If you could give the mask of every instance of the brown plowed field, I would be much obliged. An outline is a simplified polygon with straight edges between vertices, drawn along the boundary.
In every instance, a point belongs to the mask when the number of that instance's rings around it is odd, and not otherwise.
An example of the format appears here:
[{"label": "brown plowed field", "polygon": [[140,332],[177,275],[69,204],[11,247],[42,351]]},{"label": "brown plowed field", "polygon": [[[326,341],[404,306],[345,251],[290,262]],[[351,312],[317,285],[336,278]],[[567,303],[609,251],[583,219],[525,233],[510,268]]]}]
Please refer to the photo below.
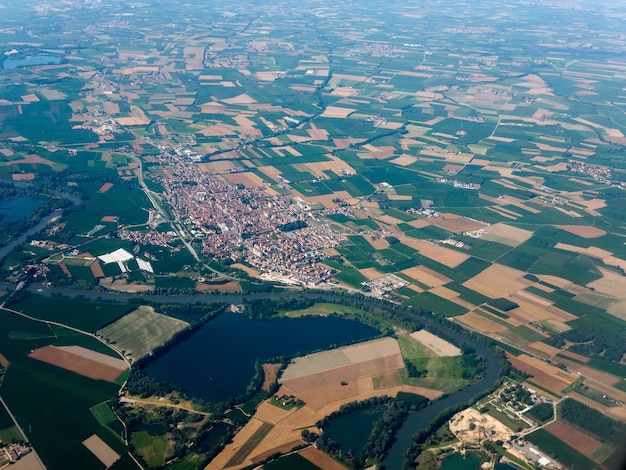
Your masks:
[{"label": "brown plowed field", "polygon": [[595,238],[600,237],[606,234],[606,231],[600,229],[593,226],[565,225],[560,225],[556,227],[584,238]]},{"label": "brown plowed field", "polygon": [[379,375],[384,372],[404,368],[404,362],[400,354],[396,355],[379,358],[326,371],[290,380],[284,382],[285,386],[292,390],[298,395],[334,385],[339,384],[343,381],[350,383],[358,378]]},{"label": "brown plowed field", "polygon": [[101,193],[105,193],[113,187],[113,183],[105,183],[99,188],[98,192]]},{"label": "brown plowed field", "polygon": [[327,470],[345,470],[346,468],[330,457],[317,449],[313,447],[308,447],[300,452],[300,454],[315,465],[322,469]]},{"label": "brown plowed field", "polygon": [[559,393],[576,380],[579,376],[575,373],[567,372],[544,362],[540,359],[523,355],[516,357],[507,353],[507,357],[512,366],[520,370],[533,376],[529,380],[539,386],[555,393]]},{"label": "brown plowed field", "polygon": [[571,426],[561,421],[556,421],[545,426],[545,430],[546,430],[584,455],[589,455],[602,444],[601,442]]},{"label": "brown plowed field", "polygon": [[52,346],[48,346],[38,349],[29,354],[29,357],[63,368],[93,379],[114,382],[121,374],[121,370],[81,356]]}]

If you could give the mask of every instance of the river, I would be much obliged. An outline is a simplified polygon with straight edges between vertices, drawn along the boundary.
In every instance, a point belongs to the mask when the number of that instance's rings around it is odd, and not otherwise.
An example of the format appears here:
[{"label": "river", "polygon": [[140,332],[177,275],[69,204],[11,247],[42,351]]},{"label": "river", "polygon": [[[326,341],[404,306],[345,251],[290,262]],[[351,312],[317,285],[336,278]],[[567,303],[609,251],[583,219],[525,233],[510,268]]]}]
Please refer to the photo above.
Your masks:
[{"label": "river", "polygon": [[[468,402],[494,385],[499,377],[499,372],[497,362],[492,352],[484,346],[475,342],[467,336],[459,334],[437,323],[437,328],[443,333],[447,335],[459,344],[465,343],[474,348],[477,354],[483,356],[485,360],[485,373],[483,379],[426,407],[410,415],[396,434],[394,443],[382,462],[382,467],[388,469],[401,469],[403,464],[405,451],[410,448],[413,435],[426,428],[431,421],[444,409],[462,403]],[[426,324],[430,323],[425,319]]]}]

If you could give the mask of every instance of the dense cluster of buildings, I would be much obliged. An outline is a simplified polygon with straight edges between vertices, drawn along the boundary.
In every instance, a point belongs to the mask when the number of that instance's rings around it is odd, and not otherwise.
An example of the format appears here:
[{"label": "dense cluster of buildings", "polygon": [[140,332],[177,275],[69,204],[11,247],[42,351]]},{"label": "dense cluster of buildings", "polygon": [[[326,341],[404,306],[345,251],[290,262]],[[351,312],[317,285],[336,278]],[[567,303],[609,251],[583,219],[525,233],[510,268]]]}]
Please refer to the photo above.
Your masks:
[{"label": "dense cluster of buildings", "polygon": [[335,247],[345,240],[344,236],[333,232],[328,224],[317,221],[306,204],[280,196],[269,196],[262,187],[234,184],[221,176],[198,170],[198,166],[183,153],[163,149],[160,156],[161,164],[169,169],[168,176],[161,183],[165,189],[163,194],[179,221],[194,238],[200,240],[203,252],[208,253],[217,258],[234,262],[244,261],[270,276],[298,284],[316,285],[330,278],[333,273],[329,268],[318,263],[326,257],[324,250]]}]

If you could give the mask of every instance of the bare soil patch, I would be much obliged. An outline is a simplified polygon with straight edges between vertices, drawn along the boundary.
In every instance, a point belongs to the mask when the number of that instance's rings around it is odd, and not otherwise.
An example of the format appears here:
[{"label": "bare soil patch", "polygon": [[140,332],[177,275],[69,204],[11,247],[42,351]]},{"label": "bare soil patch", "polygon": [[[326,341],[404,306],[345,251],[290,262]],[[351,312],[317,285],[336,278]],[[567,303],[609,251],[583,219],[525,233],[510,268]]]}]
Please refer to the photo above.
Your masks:
[{"label": "bare soil patch", "polygon": [[581,247],[573,245],[562,243],[557,243],[554,248],[561,249],[567,251],[584,254],[591,257],[602,259],[607,258],[613,254],[610,252],[594,246],[588,247]]},{"label": "bare soil patch", "polygon": [[199,292],[209,292],[214,291],[232,293],[236,293],[243,292],[239,283],[235,281],[231,281],[224,284],[207,284],[199,282],[196,283],[196,290]]},{"label": "bare soil patch", "polygon": [[507,357],[514,367],[533,376],[528,380],[535,383],[541,387],[553,392],[559,393],[577,379],[578,375],[574,373],[565,371],[544,362],[540,359],[525,355],[521,355],[517,357],[511,355],[507,353]]},{"label": "bare soil patch", "polygon": [[507,297],[512,294],[521,290],[532,284],[532,282],[524,278],[525,273],[522,271],[496,264],[494,264],[464,283],[464,286],[476,291],[491,298]]},{"label": "bare soil patch", "polygon": [[120,457],[116,452],[112,449],[98,436],[94,434],[90,437],[81,443],[90,451],[108,468],[114,464]]},{"label": "bare soil patch", "polygon": [[601,442],[573,427],[561,421],[556,421],[545,426],[545,430],[546,430],[572,447],[584,455],[589,455],[602,444]]},{"label": "bare soil patch", "polygon": [[575,225],[558,225],[557,227],[574,234],[584,238],[595,238],[600,237],[606,234],[607,232],[603,230],[593,226]]},{"label": "bare soil patch", "polygon": [[242,184],[247,187],[264,187],[264,182],[261,177],[253,173],[249,172],[241,172],[239,173],[234,173],[224,174],[223,177],[230,182],[234,184]]},{"label": "bare soil patch", "polygon": [[505,329],[505,327],[474,312],[471,312],[464,315],[456,317],[457,320],[466,325],[480,332],[485,333],[493,333],[501,331]]},{"label": "bare soil patch", "polygon": [[529,239],[533,234],[533,232],[502,223],[498,223],[485,228],[487,233],[481,238],[487,241],[491,241],[501,243],[510,246],[515,247]]},{"label": "bare soil patch", "polygon": [[300,452],[301,457],[302,456],[318,467],[325,470],[345,470],[345,467],[338,462],[319,450],[313,447],[308,447]]},{"label": "bare soil patch", "polygon": [[[283,382],[289,389],[294,391],[297,396],[302,395],[308,392],[316,391],[337,385],[345,388],[357,379],[363,377],[369,377],[382,374],[389,371],[402,369],[405,366],[401,355],[397,354],[392,356],[383,357],[345,366]],[[347,385],[341,385],[342,382],[347,383]]]},{"label": "bare soil patch", "polygon": [[357,110],[352,108],[348,108],[333,106],[328,106],[321,115],[322,117],[335,118],[347,118],[351,114]]},{"label": "bare soil patch", "polygon": [[448,283],[452,281],[452,280],[443,275],[438,273],[435,271],[422,265],[416,267],[410,268],[402,271],[402,273],[421,283],[426,285],[430,287],[434,287],[443,285]]},{"label": "bare soil patch", "polygon": [[13,181],[30,181],[34,180],[36,176],[35,173],[12,173],[11,177]]},{"label": "bare soil patch", "polygon": [[483,224],[455,214],[443,213],[439,217],[428,219],[431,223],[431,224],[452,232],[458,234],[467,231],[472,231],[487,227]]},{"label": "bare soil patch", "polygon": [[94,277],[95,278],[100,279],[98,278],[102,278],[106,277],[98,261],[96,261],[90,265],[90,269]]},{"label": "bare soil patch", "polygon": [[452,344],[437,336],[423,329],[422,330],[416,331],[410,334],[410,336],[429,348],[441,357],[460,356],[462,353],[460,349]]},{"label": "bare soil patch", "polygon": [[93,351],[80,346],[59,346],[54,348],[56,348],[75,355],[115,368],[121,371],[125,370],[128,366],[124,360]]},{"label": "bare soil patch", "polygon": [[469,258],[469,255],[431,243],[425,241],[403,236],[398,236],[399,240],[404,244],[418,250],[423,255],[433,260],[451,268],[455,268]]},{"label": "bare soil patch", "polygon": [[237,263],[232,265],[233,268],[236,268],[241,270],[245,272],[249,275],[253,277],[257,277],[259,275],[259,271],[251,267],[244,265],[240,263]]},{"label": "bare soil patch", "polygon": [[0,356],[0,366],[1,366],[6,369],[9,365],[10,363],[1,353]]},{"label": "bare soil patch", "polygon": [[597,292],[609,295],[618,298],[623,298],[624,294],[626,291],[626,277],[623,276],[617,273],[603,268],[598,268],[604,277],[588,284],[587,286],[592,288]]},{"label": "bare soil patch", "polygon": [[29,354],[29,357],[63,368],[93,379],[114,382],[122,372],[119,368],[111,366],[53,346],[48,346],[38,349]]},{"label": "bare soil patch", "polygon": [[29,164],[40,164],[47,165],[51,167],[55,165],[55,163],[51,161],[36,155],[34,155],[24,159],[6,162],[6,165]]},{"label": "bare soil patch", "polygon": [[513,434],[513,431],[493,417],[487,414],[482,414],[475,409],[470,407],[458,413],[451,418],[449,422],[450,430],[455,433],[460,440],[465,444],[478,444],[484,437],[485,433],[495,440],[498,439],[507,442]]},{"label": "bare soil patch", "polygon": [[264,381],[262,385],[262,389],[268,391],[271,385],[277,378],[277,374],[281,367],[281,363],[269,363],[261,365],[264,373]]}]

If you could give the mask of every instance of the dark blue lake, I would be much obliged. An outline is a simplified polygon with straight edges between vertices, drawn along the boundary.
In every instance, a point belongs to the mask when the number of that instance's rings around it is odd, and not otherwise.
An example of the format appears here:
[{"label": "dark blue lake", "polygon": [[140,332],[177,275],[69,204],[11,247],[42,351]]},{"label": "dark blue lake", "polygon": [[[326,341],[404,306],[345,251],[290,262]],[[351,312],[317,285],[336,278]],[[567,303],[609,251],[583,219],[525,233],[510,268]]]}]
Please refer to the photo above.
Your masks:
[{"label": "dark blue lake", "polygon": [[23,219],[32,214],[34,210],[41,206],[45,201],[41,199],[31,198],[23,198],[19,197],[14,199],[5,201],[0,201],[0,225],[3,224],[15,222]]},{"label": "dark blue lake", "polygon": [[329,425],[324,428],[324,434],[328,435],[331,439],[339,445],[340,449],[344,452],[351,450],[354,456],[358,456],[365,445],[371,433],[374,422],[382,419],[386,406],[375,406],[362,409],[340,416],[332,420]]},{"label": "dark blue lake", "polygon": [[225,313],[205,324],[194,334],[148,364],[144,370],[149,375],[157,379],[170,382],[181,387],[191,395],[212,402],[220,402],[244,394],[255,372],[255,361],[280,356],[292,357],[353,342],[370,339],[380,335],[377,330],[356,322],[334,317],[306,317],[294,319],[253,320],[241,314]]},{"label": "dark blue lake", "polygon": [[21,58],[11,59],[5,59],[2,63],[2,68],[7,69],[14,69],[19,67],[23,67],[43,65],[60,64],[61,62],[61,57],[45,54],[41,54],[43,55],[39,55]]},{"label": "dark blue lake", "polygon": [[458,454],[454,454],[450,456],[443,459],[440,469],[443,470],[479,470],[481,467],[481,462],[479,458],[473,454],[469,453],[465,456]]}]

